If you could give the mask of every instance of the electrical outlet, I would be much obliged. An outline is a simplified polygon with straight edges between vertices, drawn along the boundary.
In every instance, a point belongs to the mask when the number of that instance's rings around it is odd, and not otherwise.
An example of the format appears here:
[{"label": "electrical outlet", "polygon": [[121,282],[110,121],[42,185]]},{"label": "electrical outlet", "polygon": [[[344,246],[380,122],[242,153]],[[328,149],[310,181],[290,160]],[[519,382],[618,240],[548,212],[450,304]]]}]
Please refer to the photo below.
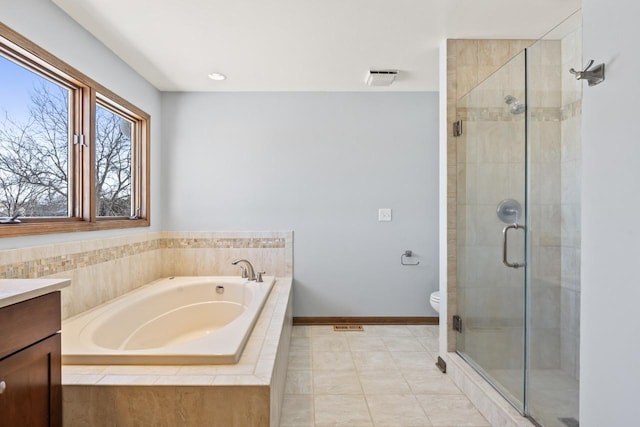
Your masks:
[{"label": "electrical outlet", "polygon": [[382,222],[387,221],[392,221],[392,209],[388,208],[380,208],[378,214],[378,221]]}]

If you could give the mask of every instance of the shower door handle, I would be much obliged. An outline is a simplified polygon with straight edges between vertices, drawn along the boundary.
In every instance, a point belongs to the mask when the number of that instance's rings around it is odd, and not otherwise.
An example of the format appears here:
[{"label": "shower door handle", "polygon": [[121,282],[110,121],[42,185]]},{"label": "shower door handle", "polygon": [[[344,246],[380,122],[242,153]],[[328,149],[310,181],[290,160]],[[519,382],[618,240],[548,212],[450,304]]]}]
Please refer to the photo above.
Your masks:
[{"label": "shower door handle", "polygon": [[523,226],[516,223],[505,226],[503,229],[503,264],[508,267],[516,269],[520,268],[525,266],[525,263],[512,263],[508,261],[508,231],[511,229],[524,229],[524,226]]}]

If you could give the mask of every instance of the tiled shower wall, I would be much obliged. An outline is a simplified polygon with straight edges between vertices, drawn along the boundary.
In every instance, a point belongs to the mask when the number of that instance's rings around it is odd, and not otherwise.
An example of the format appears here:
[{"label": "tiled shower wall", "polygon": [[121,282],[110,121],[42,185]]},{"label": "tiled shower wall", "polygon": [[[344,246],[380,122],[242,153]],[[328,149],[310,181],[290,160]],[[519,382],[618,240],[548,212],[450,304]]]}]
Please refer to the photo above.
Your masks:
[{"label": "tiled shower wall", "polygon": [[447,285],[448,317],[447,322],[448,328],[447,345],[448,351],[456,351],[456,332],[452,330],[452,316],[457,314],[457,205],[458,177],[457,138],[453,137],[451,130],[453,124],[457,119],[457,101],[482,81],[529,45],[532,41],[524,40],[471,40],[458,39],[447,41],[447,157]]},{"label": "tiled shower wall", "polygon": [[529,188],[528,207],[529,211],[528,234],[531,238],[530,245],[529,291],[530,301],[530,368],[535,369],[560,369],[560,325],[561,243],[560,228],[561,218],[560,157],[561,135],[560,130],[561,108],[561,59],[560,40],[540,40],[527,50],[528,153]]},{"label": "tiled shower wall", "polygon": [[580,219],[581,203],[581,126],[582,118],[581,105],[583,84],[566,71],[571,68],[582,69],[582,30],[578,29],[565,37],[561,42],[562,109],[561,116],[561,241],[561,286],[560,293],[561,307],[560,311],[561,321],[561,369],[578,380],[579,376],[580,293],[581,287],[580,269],[581,251],[581,223]]},{"label": "tiled shower wall", "polygon": [[[510,269],[502,265],[502,230],[505,225],[496,215],[496,208],[503,199],[513,199],[524,203],[525,125],[525,114],[513,114],[504,99],[507,94],[523,101],[525,95],[524,74],[525,56],[521,53],[458,102],[458,113],[466,128],[457,141],[457,214],[458,313],[462,316],[465,333],[457,337],[457,350],[470,354],[485,369],[521,368],[523,359],[522,346],[512,344],[522,342],[524,315],[524,269]],[[509,259],[520,262],[524,257],[522,231],[513,231],[509,237]]]},{"label": "tiled shower wall", "polygon": [[[579,227],[580,195],[580,138],[581,84],[568,72],[571,67],[580,68],[580,49],[575,32],[562,39],[540,40],[527,49],[527,90],[528,210],[527,233],[529,237],[528,300],[529,313],[528,348],[529,359],[526,401],[531,415],[543,425],[563,425],[558,420],[579,417],[577,370],[578,363],[579,295],[579,276],[578,272],[580,236]],[[501,382],[508,383],[514,377],[513,373],[502,372]]]},{"label": "tiled shower wall", "polygon": [[0,278],[70,278],[73,283],[62,291],[62,317],[67,318],[96,306],[159,278],[180,275],[239,275],[239,268],[230,264],[234,258],[245,258],[251,261],[257,271],[265,271],[268,275],[291,277],[293,273],[293,232],[154,232],[112,238],[0,251]]},{"label": "tiled shower wall", "polygon": [[560,369],[578,380],[579,349],[580,247],[580,164],[581,84],[567,70],[581,67],[581,30],[576,30],[561,40],[542,40],[527,50],[529,118],[528,124],[530,187],[529,199],[531,248],[530,292],[531,300],[531,368],[536,369]]}]

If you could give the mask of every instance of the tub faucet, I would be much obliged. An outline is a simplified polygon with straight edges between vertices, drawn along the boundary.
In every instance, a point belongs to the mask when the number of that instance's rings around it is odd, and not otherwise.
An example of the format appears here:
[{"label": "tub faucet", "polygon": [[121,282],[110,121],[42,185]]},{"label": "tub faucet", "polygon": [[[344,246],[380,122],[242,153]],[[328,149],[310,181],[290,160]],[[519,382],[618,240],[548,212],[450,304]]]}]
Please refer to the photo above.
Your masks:
[{"label": "tub faucet", "polygon": [[243,263],[246,268],[247,273],[247,277],[249,281],[253,281],[256,280],[255,270],[254,269],[252,265],[248,260],[244,259],[237,259],[232,262],[232,265],[236,265],[240,263]]}]

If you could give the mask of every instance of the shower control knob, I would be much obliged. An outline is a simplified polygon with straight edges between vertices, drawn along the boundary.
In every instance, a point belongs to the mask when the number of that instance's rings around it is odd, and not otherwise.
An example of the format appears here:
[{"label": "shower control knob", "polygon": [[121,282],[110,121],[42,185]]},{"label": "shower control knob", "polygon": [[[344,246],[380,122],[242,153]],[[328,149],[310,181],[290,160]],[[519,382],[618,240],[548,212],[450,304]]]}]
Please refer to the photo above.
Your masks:
[{"label": "shower control knob", "polygon": [[501,201],[498,205],[496,209],[496,213],[498,217],[503,223],[510,224],[517,223],[520,218],[521,218],[522,208],[520,204],[517,200],[511,199],[506,199]]}]

